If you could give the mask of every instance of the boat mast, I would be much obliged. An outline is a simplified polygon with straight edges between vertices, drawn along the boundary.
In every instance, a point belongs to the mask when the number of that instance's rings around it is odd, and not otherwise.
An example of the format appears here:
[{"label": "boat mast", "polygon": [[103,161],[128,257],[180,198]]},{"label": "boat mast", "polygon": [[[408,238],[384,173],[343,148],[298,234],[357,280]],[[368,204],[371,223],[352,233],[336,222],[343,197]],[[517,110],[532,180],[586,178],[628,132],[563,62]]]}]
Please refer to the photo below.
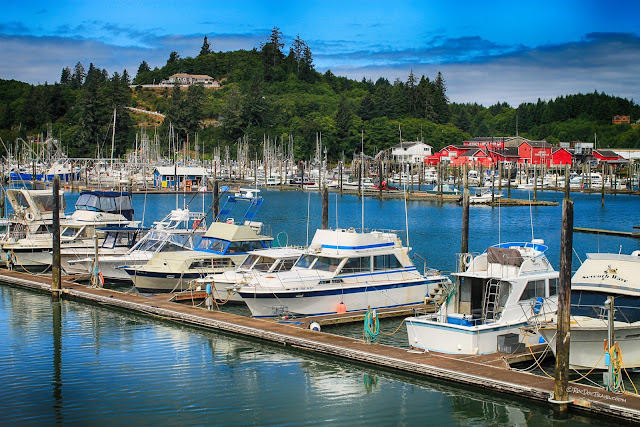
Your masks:
[{"label": "boat mast", "polygon": [[111,169],[113,169],[113,163],[114,147],[115,135],[116,115],[116,107],[114,107],[113,121],[112,132],[112,137],[111,156]]}]

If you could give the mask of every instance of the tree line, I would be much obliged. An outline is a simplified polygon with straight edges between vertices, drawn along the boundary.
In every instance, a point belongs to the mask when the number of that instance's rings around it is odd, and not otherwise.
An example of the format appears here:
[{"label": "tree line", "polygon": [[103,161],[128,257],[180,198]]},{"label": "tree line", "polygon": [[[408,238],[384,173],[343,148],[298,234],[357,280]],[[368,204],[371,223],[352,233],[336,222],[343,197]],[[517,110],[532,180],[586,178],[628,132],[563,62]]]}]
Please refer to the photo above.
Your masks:
[{"label": "tree line", "polygon": [[[640,107],[632,101],[598,92],[561,96],[553,100],[522,104],[514,108],[504,102],[485,107],[476,103],[462,104],[449,102],[445,77],[440,73],[433,77],[417,76],[410,70],[406,80],[397,79],[392,82],[385,78],[356,80],[334,75],[331,70],[321,73],[315,70],[310,46],[297,35],[291,42],[286,55],[284,38],[278,27],[274,27],[266,41],[252,50],[217,52],[205,36],[199,55],[183,58],[176,52],[171,52],[165,66],[152,69],[143,59],[131,84],[127,70],[112,74],[91,64],[86,72],[81,63],[62,69],[59,84],[30,85],[14,81],[0,81],[0,135],[5,141],[41,132],[52,122],[54,137],[59,137],[71,157],[92,157],[110,141],[114,112],[116,117],[116,154],[120,155],[134,146],[136,129],[132,114],[124,107],[133,106],[160,112],[167,116],[159,131],[166,154],[170,154],[168,141],[169,123],[178,139],[183,141],[197,132],[205,153],[211,153],[214,147],[232,145],[246,136],[255,152],[260,153],[264,135],[280,141],[293,137],[297,159],[306,159],[313,155],[317,135],[321,134],[329,159],[349,158],[363,148],[371,156],[402,141],[422,139],[437,149],[474,137],[519,135],[535,140],[545,139],[550,142],[569,141],[591,141],[597,133],[600,146],[640,148],[640,133],[635,126],[610,124],[615,114],[630,115],[634,121],[640,118]],[[210,75],[222,83],[221,89],[210,90],[196,84],[185,90],[177,86],[158,90],[143,88],[144,84],[158,83],[179,72]]]}]

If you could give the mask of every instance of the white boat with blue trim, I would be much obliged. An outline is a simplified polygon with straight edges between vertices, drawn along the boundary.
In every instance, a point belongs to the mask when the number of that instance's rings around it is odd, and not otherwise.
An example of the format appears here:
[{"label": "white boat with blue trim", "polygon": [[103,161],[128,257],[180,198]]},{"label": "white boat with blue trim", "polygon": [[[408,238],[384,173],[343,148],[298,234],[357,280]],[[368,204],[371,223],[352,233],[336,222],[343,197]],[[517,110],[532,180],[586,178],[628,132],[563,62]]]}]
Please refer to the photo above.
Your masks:
[{"label": "white boat with blue trim", "polygon": [[255,277],[251,282],[239,285],[237,291],[251,311],[254,317],[273,317],[285,314],[304,315],[316,315],[422,304],[430,290],[449,282],[448,278],[435,271],[424,274],[418,271],[409,256],[410,248],[403,245],[397,233],[388,231],[359,232],[351,229],[317,230],[310,246],[290,270]]},{"label": "white boat with blue trim", "polygon": [[475,257],[470,254],[462,254],[460,265],[465,267],[455,274],[456,281],[446,294],[445,300],[437,313],[407,318],[406,322],[409,344],[411,348],[453,354],[488,354],[499,352],[499,341],[506,345],[501,350],[513,351],[522,343],[537,344],[540,338],[536,333],[524,330],[533,323],[550,320],[557,310],[557,294],[558,272],[554,270],[545,255],[547,248],[540,239],[529,242],[504,243],[490,247],[483,253]]},{"label": "white boat with blue trim", "polygon": [[[570,344],[569,365],[575,369],[608,369],[614,358],[619,358],[625,368],[640,368],[640,251],[636,250],[630,254],[600,253],[588,253],[587,258],[572,277],[571,288],[571,299]],[[549,343],[555,354],[556,345],[557,318],[554,322],[544,325],[539,332]],[[609,309],[613,309],[612,329],[613,343],[609,336]]]}]

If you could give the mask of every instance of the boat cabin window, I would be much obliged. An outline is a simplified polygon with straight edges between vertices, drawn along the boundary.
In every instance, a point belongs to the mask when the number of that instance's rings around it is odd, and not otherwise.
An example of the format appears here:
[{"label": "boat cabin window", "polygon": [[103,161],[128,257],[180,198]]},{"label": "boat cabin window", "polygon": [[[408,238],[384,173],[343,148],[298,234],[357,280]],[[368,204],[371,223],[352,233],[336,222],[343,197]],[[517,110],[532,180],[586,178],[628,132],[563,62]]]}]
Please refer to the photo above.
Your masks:
[{"label": "boat cabin window", "polygon": [[265,272],[267,272],[274,263],[276,260],[272,258],[268,257],[259,257],[259,258],[253,268],[258,271]]},{"label": "boat cabin window", "polygon": [[67,227],[61,232],[61,236],[70,238],[74,237],[78,234],[80,230],[76,228],[71,227]]},{"label": "boat cabin window", "polygon": [[541,280],[529,281],[526,286],[520,298],[520,301],[526,300],[533,299],[540,297],[545,298],[545,279]]},{"label": "boat cabin window", "polygon": [[558,279],[556,278],[550,278],[549,281],[549,296],[552,296],[557,295]]},{"label": "boat cabin window", "polygon": [[235,266],[232,260],[228,258],[213,258],[215,259],[207,258],[201,259],[195,259],[190,263],[189,269],[201,269],[224,268],[231,268]]},{"label": "boat cabin window", "polygon": [[120,232],[116,233],[108,233],[103,242],[102,247],[104,248],[125,247],[129,247],[135,242],[136,236],[136,232],[128,232],[126,233]]},{"label": "boat cabin window", "polygon": [[255,247],[252,243],[259,245],[259,242],[250,242],[244,241],[246,242],[231,242],[227,248],[226,253],[234,254],[235,253],[246,253],[254,249],[258,249],[262,248],[261,246]]},{"label": "boat cabin window", "polygon": [[219,253],[223,253],[225,249],[229,242],[224,240],[208,238],[203,237],[200,242],[196,245],[195,249],[200,250],[206,250],[215,252]]},{"label": "boat cabin window", "polygon": [[301,256],[296,263],[295,266],[302,269],[307,269],[312,265],[316,258],[314,255],[306,254],[302,256]]},{"label": "boat cabin window", "polygon": [[394,254],[389,254],[385,255],[380,255],[374,256],[374,270],[381,270],[402,268],[402,265]]},{"label": "boat cabin window", "polygon": [[249,269],[254,265],[254,264],[260,257],[256,255],[249,255],[243,262],[240,267],[242,268]]},{"label": "boat cabin window", "polygon": [[281,259],[279,263],[273,269],[274,273],[276,271],[286,271],[291,270],[291,269],[295,264],[297,260],[297,259],[293,258],[295,259]]},{"label": "boat cabin window", "polygon": [[358,257],[356,258],[349,258],[343,267],[341,271],[343,273],[351,273],[366,272],[370,272],[371,257]]},{"label": "boat cabin window", "polygon": [[[53,211],[53,204],[54,202],[52,193],[49,195],[32,195],[32,198],[37,208],[42,212],[49,212]],[[66,205],[64,195],[60,195],[60,199],[59,204],[60,210],[63,211],[66,209]],[[24,197],[20,192],[16,195],[24,199]]]},{"label": "boat cabin window", "polygon": [[338,266],[342,261],[344,259],[340,258],[318,257],[317,260],[313,266],[313,270],[317,270],[333,272],[337,270]]}]

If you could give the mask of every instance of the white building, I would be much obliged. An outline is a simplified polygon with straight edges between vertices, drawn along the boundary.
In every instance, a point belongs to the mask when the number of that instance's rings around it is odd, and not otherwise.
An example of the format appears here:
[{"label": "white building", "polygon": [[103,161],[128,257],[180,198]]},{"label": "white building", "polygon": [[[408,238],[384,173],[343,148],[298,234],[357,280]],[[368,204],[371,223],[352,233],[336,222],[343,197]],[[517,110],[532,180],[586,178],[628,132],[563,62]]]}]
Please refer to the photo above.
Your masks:
[{"label": "white building", "polygon": [[432,146],[428,145],[421,141],[417,141],[409,142],[407,141],[391,147],[391,156],[396,162],[418,164],[424,161],[425,156],[430,156],[432,153]]}]

